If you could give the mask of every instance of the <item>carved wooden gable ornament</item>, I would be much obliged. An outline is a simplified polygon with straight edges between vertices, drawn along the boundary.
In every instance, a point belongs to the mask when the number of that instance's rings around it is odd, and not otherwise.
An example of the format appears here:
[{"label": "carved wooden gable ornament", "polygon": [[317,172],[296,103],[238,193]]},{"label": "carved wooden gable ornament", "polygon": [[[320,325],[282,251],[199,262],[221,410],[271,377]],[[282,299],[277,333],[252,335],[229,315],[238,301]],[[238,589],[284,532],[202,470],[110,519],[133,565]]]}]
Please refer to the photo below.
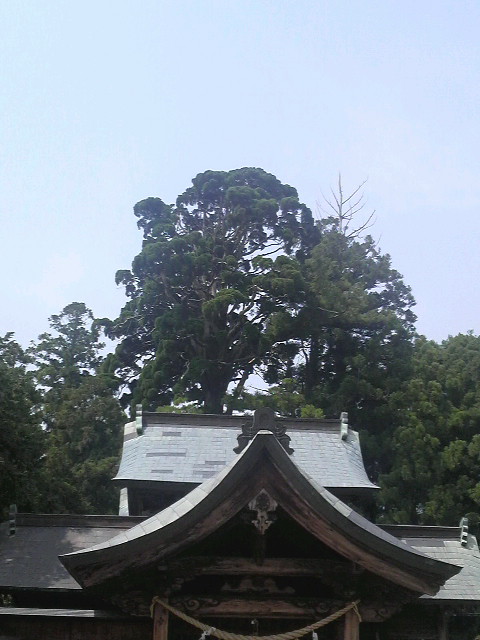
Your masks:
[{"label": "carved wooden gable ornament", "polygon": [[286,433],[286,427],[276,422],[274,410],[265,407],[255,410],[252,421],[245,422],[242,426],[242,432],[237,438],[238,442],[238,446],[234,449],[235,453],[239,453],[243,451],[247,445],[255,436],[260,431],[269,431],[274,434],[277,439],[287,453],[291,454],[295,451],[290,447],[290,438]]}]

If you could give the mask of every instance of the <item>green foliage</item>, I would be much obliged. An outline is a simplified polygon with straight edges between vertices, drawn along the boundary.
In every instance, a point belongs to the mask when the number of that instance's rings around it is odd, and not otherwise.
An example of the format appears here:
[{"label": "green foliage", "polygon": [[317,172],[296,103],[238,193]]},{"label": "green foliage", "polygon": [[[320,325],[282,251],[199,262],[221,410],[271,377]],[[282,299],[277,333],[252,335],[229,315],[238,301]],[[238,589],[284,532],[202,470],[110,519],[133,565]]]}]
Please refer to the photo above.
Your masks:
[{"label": "green foliage", "polygon": [[416,341],[413,365],[413,375],[398,392],[396,401],[401,417],[401,425],[393,436],[394,456],[391,471],[382,478],[382,500],[385,512],[384,518],[400,522],[417,522],[431,524],[452,524],[468,513],[473,524],[480,516],[480,336],[461,334],[437,344],[422,337]]},{"label": "green foliage", "polygon": [[279,384],[270,386],[267,390],[254,393],[250,393],[245,391],[235,397],[231,395],[227,396],[225,400],[226,405],[239,411],[251,411],[261,407],[267,407],[272,409],[281,416],[289,417],[312,418],[320,419],[324,417],[324,413],[322,409],[310,404],[305,404],[305,398],[301,390],[301,386],[299,382],[291,378],[284,378]]},{"label": "green foliage", "polygon": [[241,388],[253,369],[266,356],[271,344],[265,325],[270,316],[301,296],[303,279],[293,251],[302,252],[315,233],[311,212],[299,202],[296,190],[260,169],[246,168],[228,172],[210,171],[197,175],[190,188],[178,197],[176,206],[167,205],[157,198],[149,198],[136,204],[134,211],[144,235],[143,251],[134,259],[131,270],[117,272],[117,283],[124,283],[129,300],[117,321],[104,321],[108,336],[122,340],[106,366],[129,385],[132,403],[141,402],[147,407],[170,404],[174,396],[180,394],[202,406],[205,412],[222,412],[224,397],[231,382],[237,382]]},{"label": "green foliage", "polygon": [[[120,382],[128,388],[124,401],[160,411],[186,413],[252,410],[267,405],[283,416],[321,419],[348,410],[350,423],[360,430],[365,461],[371,478],[381,482],[380,520],[402,523],[453,524],[467,513],[472,525],[480,523],[480,336],[458,335],[439,344],[415,335],[414,301],[409,288],[370,236],[361,235],[371,220],[353,230],[356,214],[362,207],[358,189],[345,198],[341,184],[331,208],[335,214],[314,224],[310,210],[300,203],[296,190],[259,168],[245,168],[227,172],[207,171],[198,175],[172,206],[155,197],[143,200],[133,207],[144,242],[130,269],[116,272],[116,282],[125,286],[128,301],[117,319],[101,321],[109,337],[120,340],[114,355],[101,358],[100,325],[83,303],[72,303],[50,318],[51,328],[25,353],[9,334],[0,339],[0,511],[15,501],[19,508],[61,512],[115,512],[118,499],[110,484],[119,451],[124,415],[113,392]],[[271,387],[255,394],[244,390],[250,374],[260,372]]]},{"label": "green foliage", "polygon": [[105,345],[99,341],[100,329],[95,324],[92,312],[82,303],[75,302],[66,306],[60,314],[52,315],[49,319],[50,325],[55,334],[45,333],[40,335],[38,341],[33,347],[31,351],[35,358],[36,368],[36,377],[40,385],[46,387],[50,391],[64,387],[74,387],[79,385],[83,378],[88,377],[99,366],[101,359],[99,352]]},{"label": "green foliage", "polygon": [[20,346],[14,341],[12,332],[0,338],[0,515],[5,518],[9,505],[14,503],[22,510],[31,510],[36,507],[38,498],[37,491],[39,462],[43,452],[44,436],[40,424],[40,418],[36,408],[39,398],[35,388],[31,373],[28,369],[29,359]]},{"label": "green foliage", "polygon": [[156,411],[160,413],[177,413],[198,414],[202,413],[202,409],[197,403],[193,402],[189,402],[185,397],[177,396],[173,400],[171,405],[164,405],[156,408]]},{"label": "green foliage", "polygon": [[98,513],[116,512],[118,504],[118,497],[110,481],[115,472],[121,441],[121,428],[124,421],[124,415],[113,393],[113,381],[106,375],[95,372],[102,361],[100,351],[104,346],[99,340],[99,332],[91,311],[82,303],[72,303],[64,308],[61,313],[50,318],[50,322],[53,333],[44,333],[39,338],[39,342],[31,347],[30,352],[36,367],[35,376],[43,391],[42,411],[48,439],[42,467],[41,496],[41,509],[46,512]]},{"label": "green foliage", "polygon": [[54,418],[55,427],[50,431],[44,466],[45,482],[43,497],[44,511],[49,512],[92,513],[114,513],[118,508],[118,495],[111,485],[111,479],[115,474],[121,442],[121,427],[124,420],[124,415],[105,380],[100,376],[92,376],[82,382],[78,387],[64,388],[58,401],[49,406],[50,413]]},{"label": "green foliage", "polygon": [[[371,220],[355,228],[355,215],[362,207],[358,189],[345,198],[341,185],[332,207],[334,214],[314,224],[309,210],[299,203],[296,191],[260,169],[247,168],[228,172],[208,171],[198,175],[173,206],[151,197],[136,204],[134,211],[144,235],[143,249],[134,260],[131,269],[117,272],[117,283],[124,284],[129,301],[115,321],[103,321],[108,335],[121,343],[102,368],[128,384],[127,401],[162,410],[221,412],[226,404],[228,411],[252,409],[266,404],[286,416],[337,416],[346,409],[351,424],[361,431],[363,451],[370,477],[382,480],[382,518],[402,522],[451,522],[467,512],[475,519],[479,512],[480,485],[479,450],[480,392],[478,386],[480,359],[475,336],[454,337],[441,345],[415,338],[413,296],[386,254],[382,254],[371,237],[362,235]],[[245,391],[245,384],[253,372],[260,372],[271,389],[254,394]]]},{"label": "green foliage", "polygon": [[292,417],[299,417],[302,406],[305,404],[305,399],[300,390],[300,386],[295,380],[285,378],[277,385],[270,386],[267,390],[251,393],[244,390],[239,394],[234,396],[231,394],[225,398],[225,402],[230,411],[234,409],[238,411],[251,411],[263,407],[268,407],[272,409],[281,416]]},{"label": "green foliage", "polygon": [[392,397],[409,375],[415,317],[411,309],[414,303],[410,290],[403,282],[399,273],[392,269],[389,256],[381,254],[371,237],[361,238],[343,233],[337,218],[327,218],[319,222],[320,238],[301,265],[303,280],[307,285],[302,303],[288,307],[270,318],[269,330],[274,347],[270,352],[270,360],[265,371],[266,381],[276,384],[284,378],[294,378],[300,383],[305,402],[322,408],[328,416],[336,416],[348,409],[350,422],[363,433],[363,443],[367,467],[372,477],[389,468],[391,461],[391,434],[397,425],[396,411],[392,404]]},{"label": "green foliage", "polygon": [[300,418],[321,419],[325,417],[324,411],[320,408],[316,407],[311,404],[304,404],[300,409]]}]

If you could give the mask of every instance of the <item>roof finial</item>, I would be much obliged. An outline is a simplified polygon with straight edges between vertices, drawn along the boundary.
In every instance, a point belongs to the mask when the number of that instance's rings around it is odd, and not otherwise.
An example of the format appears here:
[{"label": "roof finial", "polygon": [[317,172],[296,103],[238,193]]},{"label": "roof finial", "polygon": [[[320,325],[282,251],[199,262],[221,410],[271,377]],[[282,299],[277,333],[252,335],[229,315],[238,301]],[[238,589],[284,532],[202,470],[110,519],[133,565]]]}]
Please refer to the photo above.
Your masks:
[{"label": "roof finial", "polygon": [[289,454],[292,454],[294,450],[290,446],[290,438],[286,433],[286,427],[277,423],[275,419],[275,413],[271,408],[263,407],[255,410],[252,422],[245,422],[242,426],[242,432],[237,438],[238,442],[238,446],[234,449],[235,453],[240,453],[260,430],[264,430],[271,431],[276,437],[280,443]]},{"label": "roof finial", "polygon": [[143,432],[143,422],[142,411],[142,407],[141,403],[136,405],[135,418],[136,430],[138,435],[141,435]]},{"label": "roof finial", "polygon": [[341,412],[340,417],[340,432],[341,438],[342,440],[346,440],[348,436],[348,413],[346,412]]},{"label": "roof finial", "polygon": [[16,504],[12,504],[9,508],[9,535],[12,536],[16,534],[16,524],[17,506]]},{"label": "roof finial", "polygon": [[460,534],[460,538],[461,546],[466,547],[467,547],[468,543],[469,522],[467,517],[463,517],[460,521],[460,525],[459,525],[461,529]]}]

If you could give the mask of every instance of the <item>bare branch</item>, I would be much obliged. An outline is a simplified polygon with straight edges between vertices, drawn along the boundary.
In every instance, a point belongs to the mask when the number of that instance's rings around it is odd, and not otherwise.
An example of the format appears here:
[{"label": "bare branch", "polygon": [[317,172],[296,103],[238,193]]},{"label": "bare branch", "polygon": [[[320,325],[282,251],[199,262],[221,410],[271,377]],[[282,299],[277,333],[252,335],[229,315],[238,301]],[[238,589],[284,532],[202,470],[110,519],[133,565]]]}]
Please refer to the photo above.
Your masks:
[{"label": "bare branch", "polygon": [[374,209],[368,218],[363,225],[362,225],[350,233],[347,237],[352,238],[350,237],[355,237],[359,235],[364,231],[370,228],[375,224],[375,220],[372,221],[376,212]]},{"label": "bare branch", "polygon": [[367,178],[357,186],[351,193],[346,196],[344,194],[341,176],[339,172],[337,193],[331,187],[331,192],[333,200],[326,197],[322,194],[327,209],[318,204],[319,210],[328,215],[332,210],[337,220],[338,231],[346,237],[350,239],[359,237],[374,224],[375,210],[370,213],[365,221],[361,222],[361,224],[350,230],[352,222],[364,209],[366,205],[365,197],[362,190],[367,181]]},{"label": "bare branch", "polygon": [[[364,186],[368,180],[369,179],[365,179],[344,201],[343,199],[343,204],[345,204],[355,196]],[[362,194],[360,199],[361,201],[364,197],[362,192]],[[341,183],[340,186],[341,188]]]}]

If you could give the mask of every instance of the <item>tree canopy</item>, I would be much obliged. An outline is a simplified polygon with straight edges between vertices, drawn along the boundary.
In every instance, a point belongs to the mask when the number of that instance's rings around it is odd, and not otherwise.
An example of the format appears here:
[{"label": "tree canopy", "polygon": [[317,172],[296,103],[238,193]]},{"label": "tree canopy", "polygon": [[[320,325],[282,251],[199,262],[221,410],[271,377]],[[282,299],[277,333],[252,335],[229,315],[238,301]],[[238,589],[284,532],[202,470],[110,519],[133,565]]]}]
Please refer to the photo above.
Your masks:
[{"label": "tree canopy", "polygon": [[32,374],[27,367],[30,363],[29,357],[14,339],[11,332],[0,338],[0,515],[5,516],[10,504],[18,504],[24,511],[36,508],[38,496],[38,478],[37,473],[44,448],[44,434],[41,428],[40,416],[37,408],[40,397],[35,387]]},{"label": "tree canopy", "polygon": [[[373,215],[358,224],[356,215],[363,207],[359,188],[346,196],[340,183],[326,214],[316,221],[293,188],[257,167],[200,173],[172,205],[152,196],[136,204],[133,210],[143,235],[142,248],[129,269],[117,272],[116,283],[124,285],[128,300],[117,319],[97,321],[84,303],[74,302],[50,318],[50,327],[26,353],[9,334],[0,339],[0,511],[16,501],[21,509],[67,512],[115,512],[118,498],[109,485],[117,463],[124,415],[115,394],[119,384],[124,390],[123,405],[142,403],[148,409],[221,413],[270,406],[283,416],[332,417],[348,410],[350,423],[360,431],[368,475],[381,485],[379,519],[403,523],[450,524],[467,513],[473,523],[480,521],[480,337],[471,334],[455,336],[439,344],[416,334],[412,292],[367,231]],[[118,343],[114,353],[104,358],[100,327]],[[256,392],[246,384],[252,372],[260,376],[262,389]]]},{"label": "tree canopy", "polygon": [[42,463],[41,509],[47,512],[100,513],[115,511],[118,506],[118,497],[110,481],[115,472],[121,441],[121,430],[125,417],[114,394],[111,379],[105,374],[100,374],[97,369],[102,361],[101,351],[104,345],[99,339],[99,330],[92,313],[83,303],[74,302],[66,306],[60,314],[50,316],[51,332],[43,333],[30,349],[36,381],[42,393],[41,407],[47,441]]},{"label": "tree canopy", "polygon": [[382,477],[382,498],[385,519],[401,522],[436,524],[449,524],[467,513],[473,525],[480,521],[480,337],[472,334],[460,334],[439,344],[422,337],[418,338],[415,345],[412,375],[395,394],[394,402],[401,421],[393,436],[394,457],[389,472]]},{"label": "tree canopy", "polygon": [[265,378],[269,383],[278,384],[284,379],[294,379],[306,405],[321,408],[327,416],[338,416],[341,411],[348,410],[352,424],[362,432],[367,467],[372,477],[389,468],[391,435],[396,425],[396,416],[389,405],[391,396],[409,375],[413,344],[415,315],[412,310],[415,303],[410,290],[398,272],[392,268],[389,255],[381,253],[371,236],[363,236],[348,225],[342,203],[340,188],[338,213],[317,221],[318,239],[299,266],[304,284],[301,303],[285,307],[270,317],[269,330],[273,347],[265,364]]},{"label": "tree canopy", "polygon": [[125,285],[129,301],[116,321],[105,323],[108,336],[122,340],[109,366],[122,378],[129,381],[133,403],[142,402],[150,407],[168,403],[177,392],[199,402],[206,412],[222,412],[223,400],[230,383],[242,384],[269,350],[270,343],[266,330],[268,319],[287,302],[294,301],[304,287],[297,259],[317,233],[310,210],[299,202],[297,191],[261,169],[245,168],[227,172],[209,171],[197,175],[188,189],[177,198],[176,206],[168,205],[158,198],[147,198],[133,208],[144,237],[142,252],[134,259],[131,269],[117,272],[117,282]]}]

